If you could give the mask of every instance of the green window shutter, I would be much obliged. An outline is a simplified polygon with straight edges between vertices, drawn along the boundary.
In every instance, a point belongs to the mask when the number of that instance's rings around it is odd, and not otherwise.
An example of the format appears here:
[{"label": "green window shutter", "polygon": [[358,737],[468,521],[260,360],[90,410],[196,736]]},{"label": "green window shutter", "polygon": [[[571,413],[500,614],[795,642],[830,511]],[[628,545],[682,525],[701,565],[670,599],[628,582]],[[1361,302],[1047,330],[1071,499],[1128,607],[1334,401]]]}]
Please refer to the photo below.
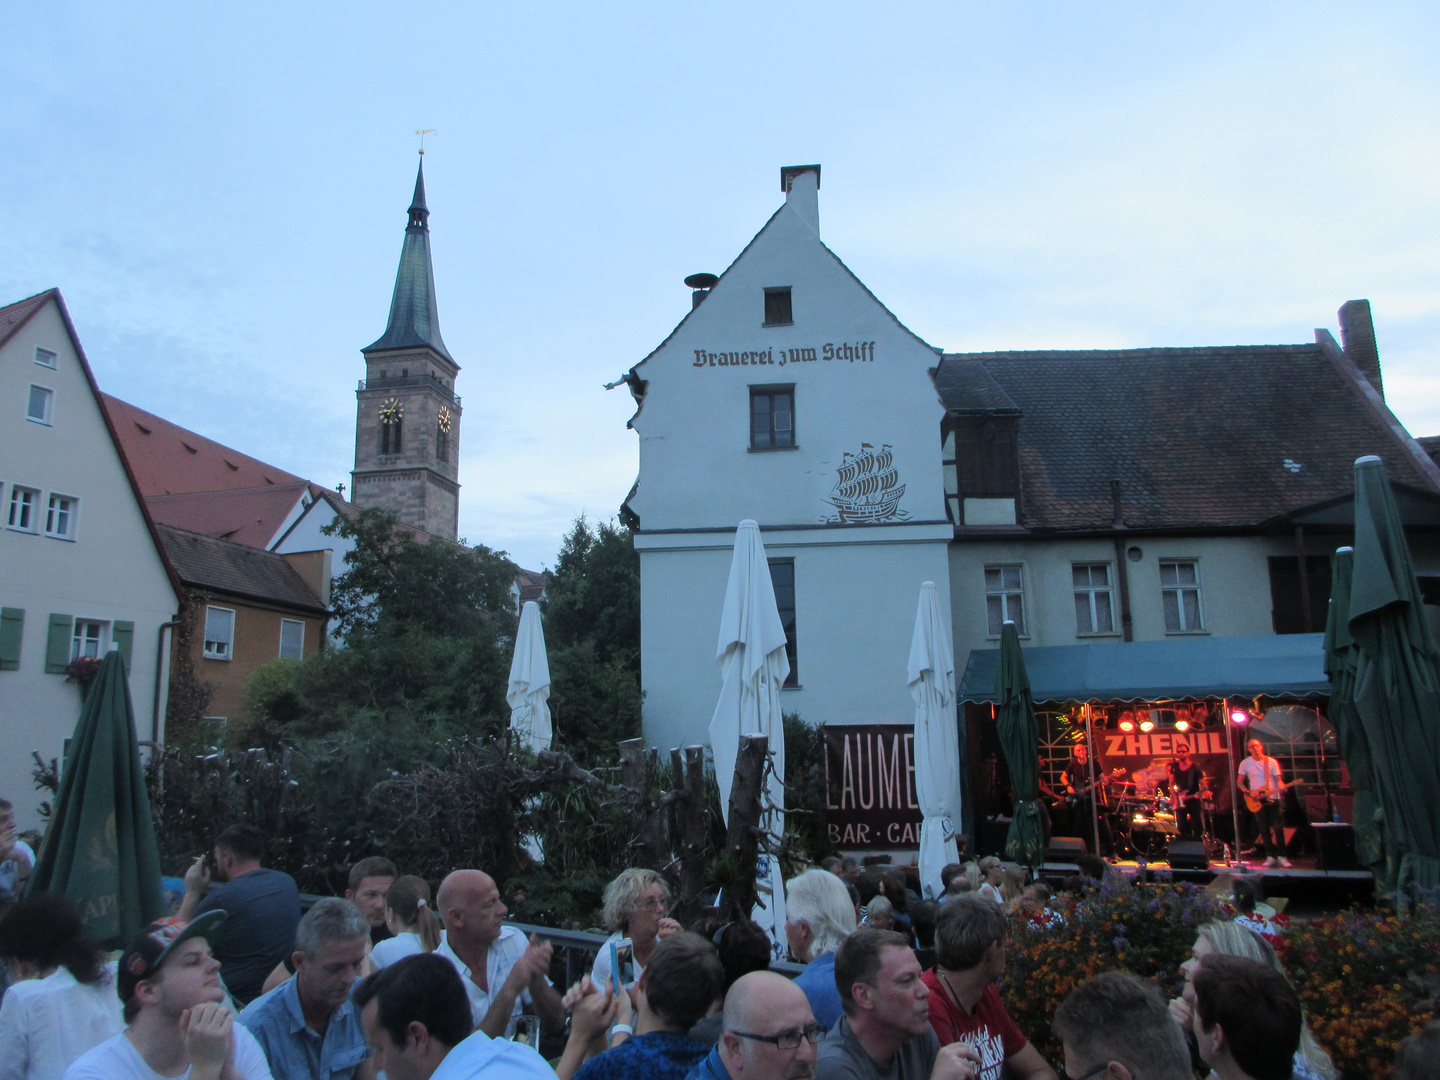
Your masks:
[{"label": "green window shutter", "polygon": [[9,670],[18,670],[21,652],[24,609],[0,608],[0,671]]},{"label": "green window shutter", "polygon": [[69,663],[73,625],[73,615],[53,614],[49,615],[49,625],[45,669],[46,673],[64,674]]},{"label": "green window shutter", "polygon": [[112,625],[111,638],[112,642],[118,649],[125,664],[126,671],[129,672],[132,664],[132,657],[134,630],[134,622],[117,620]]}]

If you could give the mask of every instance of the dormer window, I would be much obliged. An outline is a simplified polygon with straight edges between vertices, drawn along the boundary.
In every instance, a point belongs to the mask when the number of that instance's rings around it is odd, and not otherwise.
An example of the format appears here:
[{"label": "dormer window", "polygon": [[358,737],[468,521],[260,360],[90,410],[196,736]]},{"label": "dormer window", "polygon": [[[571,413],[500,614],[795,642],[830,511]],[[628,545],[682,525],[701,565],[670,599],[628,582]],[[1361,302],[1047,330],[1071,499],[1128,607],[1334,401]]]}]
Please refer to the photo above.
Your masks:
[{"label": "dormer window", "polygon": [[775,288],[766,288],[764,292],[764,325],[768,326],[793,324],[791,287],[777,287]]}]

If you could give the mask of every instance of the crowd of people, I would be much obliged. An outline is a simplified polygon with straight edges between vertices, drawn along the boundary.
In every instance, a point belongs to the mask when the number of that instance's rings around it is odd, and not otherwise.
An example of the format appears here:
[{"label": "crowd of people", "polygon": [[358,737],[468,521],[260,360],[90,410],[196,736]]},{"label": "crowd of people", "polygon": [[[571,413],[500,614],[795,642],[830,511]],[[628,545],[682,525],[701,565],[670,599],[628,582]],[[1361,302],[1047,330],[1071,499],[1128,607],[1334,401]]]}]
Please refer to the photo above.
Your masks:
[{"label": "crowd of people", "polygon": [[[188,870],[176,914],[148,925],[113,961],[87,937],[73,903],[41,892],[19,901],[0,920],[0,953],[12,982],[0,1003],[0,1080],[370,1080],[462,1080],[489,1077],[631,1080],[1058,1080],[1057,1073],[1007,1013],[1000,984],[1015,914],[1044,923],[1051,915],[1049,889],[990,859],[947,866],[939,900],[921,899],[914,875],[835,858],[787,882],[783,930],[798,977],[772,971],[770,939],[758,925],[707,909],[681,926],[664,876],[647,869],[626,869],[604,892],[605,939],[589,972],[570,987],[552,985],[553,945],[512,925],[495,880],[478,868],[455,869],[436,889],[378,856],[356,862],[342,896],[319,899],[303,912],[294,880],[264,865],[264,838],[249,825],[234,825]],[[1336,1080],[1335,1069],[1307,1026],[1300,1005],[1268,941],[1244,919],[1201,926],[1178,999],[1166,1002],[1155,987],[1121,971],[1097,975],[1057,1003],[1051,1029],[1062,1045],[1065,1080],[1190,1080],[1200,1066],[1221,1080]],[[1440,1070],[1439,1024],[1401,1048],[1401,1080],[1435,1080]],[[542,1035],[562,1052],[550,1062],[538,1052]],[[1094,858],[1081,873],[1099,879],[1108,867]]]}]

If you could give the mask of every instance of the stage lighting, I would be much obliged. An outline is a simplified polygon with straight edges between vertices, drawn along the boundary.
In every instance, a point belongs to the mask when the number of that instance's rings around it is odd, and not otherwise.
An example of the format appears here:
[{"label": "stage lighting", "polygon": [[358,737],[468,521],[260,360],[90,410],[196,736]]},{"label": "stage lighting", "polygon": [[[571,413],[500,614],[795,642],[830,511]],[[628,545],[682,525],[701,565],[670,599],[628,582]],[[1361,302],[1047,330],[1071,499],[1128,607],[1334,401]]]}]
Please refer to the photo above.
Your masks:
[{"label": "stage lighting", "polygon": [[1142,732],[1149,732],[1153,730],[1155,726],[1154,722],[1149,719],[1141,721],[1139,727]]},{"label": "stage lighting", "polygon": [[1231,721],[1234,725],[1241,726],[1247,725],[1251,719],[1250,714],[1244,710],[1236,709],[1231,712],[1230,717]]},{"label": "stage lighting", "polygon": [[1190,724],[1187,720],[1181,719],[1175,722],[1174,729],[1178,732],[1186,732],[1190,729]]},{"label": "stage lighting", "polygon": [[1119,729],[1123,732],[1129,733],[1135,731],[1135,725],[1133,721],[1128,719],[1119,721]]}]

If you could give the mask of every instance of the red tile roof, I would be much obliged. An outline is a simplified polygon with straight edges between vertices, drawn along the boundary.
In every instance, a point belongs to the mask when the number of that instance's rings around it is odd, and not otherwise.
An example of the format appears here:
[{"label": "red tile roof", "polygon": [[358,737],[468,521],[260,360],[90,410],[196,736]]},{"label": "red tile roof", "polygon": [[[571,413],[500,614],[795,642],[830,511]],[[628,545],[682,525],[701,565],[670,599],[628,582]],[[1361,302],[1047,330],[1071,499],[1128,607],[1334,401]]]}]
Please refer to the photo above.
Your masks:
[{"label": "red tile roof", "polygon": [[313,487],[300,479],[294,482],[246,489],[191,492],[147,496],[146,504],[155,521],[200,534],[261,548],[268,545],[297,504]]},{"label": "red tile roof", "polygon": [[36,295],[0,308],[0,345],[4,344],[21,326],[53,296],[58,296],[57,291],[52,289]]}]

